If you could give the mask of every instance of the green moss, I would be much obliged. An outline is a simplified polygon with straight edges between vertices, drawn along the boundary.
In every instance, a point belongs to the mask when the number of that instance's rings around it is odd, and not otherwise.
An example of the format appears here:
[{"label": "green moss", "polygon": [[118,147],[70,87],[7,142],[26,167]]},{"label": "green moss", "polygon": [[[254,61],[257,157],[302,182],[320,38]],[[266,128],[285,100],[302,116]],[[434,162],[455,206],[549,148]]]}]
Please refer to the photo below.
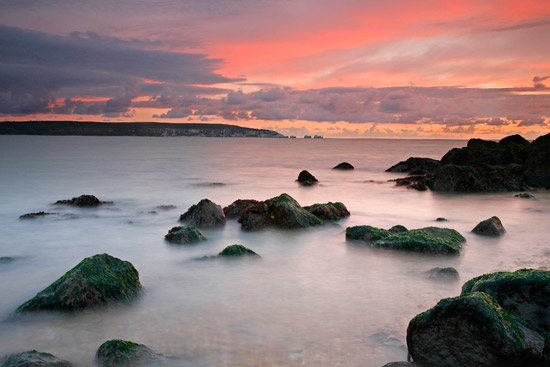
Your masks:
[{"label": "green moss", "polygon": [[405,226],[401,225],[395,225],[389,229],[389,232],[392,234],[397,234],[407,232],[408,230]]},{"label": "green moss", "polygon": [[391,233],[387,230],[367,225],[363,225],[357,226],[350,227],[346,229],[346,238],[352,240],[374,241],[385,238],[390,237]]},{"label": "green moss", "polygon": [[396,249],[425,253],[444,254],[458,254],[462,248],[462,244],[466,239],[456,231],[452,229],[433,227],[427,227],[419,229],[412,230],[399,234],[395,235],[373,242],[371,246]]},{"label": "green moss", "polygon": [[227,247],[218,254],[218,256],[259,256],[258,254],[242,245],[236,244]]},{"label": "green moss", "polygon": [[524,290],[526,286],[543,288],[550,286],[550,271],[530,269],[522,269],[515,272],[496,272],[482,275],[472,279],[465,283],[462,288],[462,295],[476,291],[489,292],[498,290],[500,288],[505,288],[509,292],[519,291]]},{"label": "green moss", "polygon": [[129,341],[114,339],[106,342],[101,345],[96,354],[96,361],[99,366],[106,367],[140,366],[141,366],[145,363],[155,361],[161,359],[162,356],[149,348],[147,346]]},{"label": "green moss", "polygon": [[177,226],[170,229],[167,235],[165,235],[165,239],[170,242],[180,244],[190,243],[207,240],[202,234],[195,226],[190,225],[188,226]]}]

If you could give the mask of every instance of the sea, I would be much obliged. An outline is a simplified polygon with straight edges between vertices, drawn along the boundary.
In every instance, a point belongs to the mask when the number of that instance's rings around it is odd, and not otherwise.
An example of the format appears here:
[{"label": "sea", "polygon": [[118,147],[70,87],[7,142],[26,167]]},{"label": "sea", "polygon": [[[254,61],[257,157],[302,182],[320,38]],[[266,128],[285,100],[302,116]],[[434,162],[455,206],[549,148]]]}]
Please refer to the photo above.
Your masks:
[{"label": "sea", "polygon": [[[459,296],[462,284],[476,275],[497,271],[513,271],[523,268],[550,268],[550,191],[536,190],[532,199],[516,198],[516,192],[473,194],[421,192],[400,187],[389,181],[404,175],[384,172],[388,167],[411,156],[441,158],[450,148],[466,146],[465,140],[298,139],[171,137],[0,136],[0,256],[14,259],[0,262],[0,355],[30,350],[46,351],[80,366],[93,366],[96,349],[108,339],[122,339],[142,343],[165,355],[173,366],[311,366],[374,367],[407,359],[406,334],[408,323],[416,315],[434,306],[441,298]],[[163,237],[189,207],[205,197],[224,207],[239,199],[268,199],[286,192],[303,205],[341,201],[352,215],[340,221],[300,230],[269,229],[256,232],[243,232],[237,220],[228,220],[225,227],[201,231],[209,240],[193,246],[171,245]],[[14,317],[14,310],[88,256],[105,253],[132,263],[139,272],[144,291],[136,302],[69,314],[44,312],[26,317]],[[411,229],[433,226],[454,228],[467,239],[460,256],[434,256],[371,248],[362,243],[345,241],[345,231],[348,226],[365,225],[387,228],[399,224]],[[231,244],[241,244],[260,254],[262,261],[195,261],[198,257],[214,255]],[[507,231],[501,238],[486,238],[470,233],[477,222],[498,215]],[[93,208],[79,208],[52,203],[87,193],[114,204]],[[434,267],[456,267],[461,277],[457,282],[430,278],[427,272]],[[318,178],[319,185],[304,188],[294,181],[304,168]],[[33,220],[18,219],[24,213],[43,211],[58,213]],[[354,171],[338,171],[331,168],[344,160],[356,166]],[[175,205],[174,210],[157,209],[159,205]]]}]

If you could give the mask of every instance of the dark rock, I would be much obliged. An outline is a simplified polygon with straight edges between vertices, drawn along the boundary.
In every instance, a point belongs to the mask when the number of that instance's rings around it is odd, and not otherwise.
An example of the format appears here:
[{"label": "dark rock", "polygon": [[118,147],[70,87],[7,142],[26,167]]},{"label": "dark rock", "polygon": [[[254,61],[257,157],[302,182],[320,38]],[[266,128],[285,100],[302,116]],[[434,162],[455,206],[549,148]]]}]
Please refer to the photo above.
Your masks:
[{"label": "dark rock", "polygon": [[298,202],[289,195],[285,193],[270,199],[265,202],[267,206],[272,222],[277,226],[285,229],[304,228],[320,224],[322,224],[321,220],[300,206]]},{"label": "dark rock", "polygon": [[299,173],[298,179],[296,181],[305,186],[311,186],[318,183],[318,180],[310,173],[306,170],[304,170]]},{"label": "dark rock", "polygon": [[156,207],[156,209],[163,210],[172,210],[177,208],[177,206],[173,205],[166,205],[162,204],[164,205],[160,205]]},{"label": "dark rock", "polygon": [[410,362],[406,362],[402,361],[403,362],[391,362],[384,365],[383,367],[415,367],[415,364]]},{"label": "dark rock", "polygon": [[531,269],[523,269],[512,273],[508,272],[499,272],[483,275],[472,279],[464,284],[462,288],[462,295],[472,292],[484,292],[489,294],[508,312],[526,321],[533,326],[546,334],[550,332],[550,271],[537,270]]},{"label": "dark rock", "polygon": [[200,183],[196,183],[192,184],[192,186],[203,187],[219,187],[226,186],[226,184],[218,182],[202,182]]},{"label": "dark rock", "polygon": [[156,211],[148,211],[148,214],[154,214],[155,215],[159,213]]},{"label": "dark rock", "polygon": [[80,195],[82,196],[71,198],[73,199],[67,200],[59,200],[54,204],[58,204],[71,205],[81,207],[93,207],[112,202],[103,202],[93,195]]},{"label": "dark rock", "polygon": [[336,202],[334,203],[330,202],[325,204],[315,204],[308,206],[302,207],[306,210],[320,219],[324,221],[336,221],[346,217],[350,216],[350,213],[342,202]]},{"label": "dark rock", "polygon": [[223,209],[224,214],[228,219],[239,218],[245,210],[254,205],[259,203],[259,201],[250,199],[238,199],[228,206]]},{"label": "dark rock", "polygon": [[443,299],[433,308],[416,316],[409,324],[407,332],[407,343],[409,352],[416,364],[423,366],[449,367],[464,366],[488,367],[537,366],[541,365],[544,341],[543,337],[514,316],[506,312],[490,295],[480,292],[474,292],[459,297]]},{"label": "dark rock", "polygon": [[333,169],[340,170],[354,170],[354,166],[347,162],[343,162],[341,163],[340,163],[334,167],[333,168]]},{"label": "dark rock", "polygon": [[115,301],[129,302],[138,296],[142,288],[139,279],[139,274],[132,264],[106,254],[99,254],[94,256],[86,258],[64,275],[34,297],[17,308],[16,312],[25,312],[46,310],[67,311],[73,311],[102,306]]},{"label": "dark rock", "polygon": [[6,256],[4,257],[0,257],[0,264],[5,263],[3,264],[8,263],[15,261],[15,258],[11,257],[6,257]]},{"label": "dark rock", "polygon": [[449,220],[443,217],[439,217],[435,219],[437,220],[435,221],[440,222],[445,222]]},{"label": "dark rock", "polygon": [[509,145],[519,145],[524,146],[526,147],[530,145],[529,141],[524,138],[520,135],[515,135],[507,136],[499,141],[499,144],[504,146]]},{"label": "dark rock", "polygon": [[396,186],[405,186],[410,189],[415,189],[419,191],[425,191],[429,188],[426,184],[426,176],[424,175],[413,175],[404,178],[400,178],[391,180],[390,181],[396,182]]},{"label": "dark rock", "polygon": [[531,148],[529,144],[517,144],[518,138],[514,137],[508,137],[501,140],[502,144],[491,141],[487,141],[480,139],[470,139],[466,147],[462,148],[454,148],[442,157],[441,162],[444,165],[452,164],[453,165],[466,166],[468,165],[473,166],[481,164],[494,165],[523,164],[528,155]]},{"label": "dark rock", "polygon": [[521,194],[516,194],[515,197],[521,198],[525,198],[529,199],[530,198],[534,198],[534,196],[528,193],[519,193]]},{"label": "dark rock", "polygon": [[447,267],[441,268],[442,267],[437,267],[427,271],[427,274],[430,279],[432,279],[440,281],[454,281],[459,280],[460,277],[458,272],[455,268],[451,267]]},{"label": "dark rock", "polygon": [[238,221],[241,225],[241,229],[248,231],[259,230],[274,224],[271,217],[268,206],[265,202],[257,202],[259,203],[247,207],[241,214]]},{"label": "dark rock", "polygon": [[404,161],[402,161],[391,167],[386,170],[386,172],[395,172],[404,173],[404,172],[416,174],[424,174],[438,168],[442,164],[438,160],[427,158],[412,157]]},{"label": "dark rock", "polygon": [[211,228],[225,225],[226,219],[221,207],[218,205],[207,199],[202,199],[199,203],[192,206],[185,213],[180,216],[179,221],[183,222],[187,222],[192,225],[202,228]]},{"label": "dark rock", "polygon": [[39,212],[27,213],[20,216],[19,218],[22,219],[32,219],[48,215],[53,215],[58,213],[53,213],[41,211]]},{"label": "dark rock", "polygon": [[506,232],[499,218],[494,216],[481,222],[471,231],[479,235],[490,236],[498,236],[502,235]]},{"label": "dark rock", "polygon": [[346,230],[346,239],[353,240],[359,240],[367,242],[372,242],[381,239],[389,237],[393,234],[387,230],[367,225],[361,225],[359,226],[348,227]]},{"label": "dark rock", "polygon": [[475,167],[449,164],[441,167],[430,173],[426,176],[426,185],[433,191],[460,192],[491,192],[514,191],[521,191],[529,187],[524,184],[523,166],[515,164],[505,165],[493,165],[481,164]]},{"label": "dark rock", "polygon": [[97,367],[124,367],[128,366],[137,367],[141,367],[151,363],[165,360],[163,356],[144,345],[128,341],[114,339],[107,341],[100,346],[96,353],[95,360]]},{"label": "dark rock", "polygon": [[458,254],[462,247],[462,243],[466,242],[465,238],[456,231],[452,229],[433,227],[428,227],[420,229],[410,230],[406,232],[380,239],[372,243],[371,246],[425,253],[436,254]]},{"label": "dark rock", "polygon": [[0,358],[0,367],[73,367],[72,363],[68,361],[60,359],[53,355],[48,353],[38,352],[34,350],[8,355]]},{"label": "dark rock", "polygon": [[208,240],[202,234],[196,227],[189,225],[191,226],[178,226],[174,227],[169,230],[168,234],[165,235],[165,239],[171,243],[180,244],[192,243],[202,241]]},{"label": "dark rock", "polygon": [[259,257],[259,255],[255,252],[249,249],[242,245],[236,244],[227,247],[218,254],[218,256],[225,257],[233,257],[248,256]]},{"label": "dark rock", "polygon": [[547,334],[545,340],[543,352],[543,359],[546,367],[549,366],[550,366],[550,334]]},{"label": "dark rock", "polygon": [[550,134],[541,136],[531,143],[531,150],[525,162],[525,174],[527,183],[534,186],[542,187],[546,187],[550,185]]},{"label": "dark rock", "polygon": [[407,232],[408,230],[405,226],[401,225],[396,225],[392,227],[388,230],[392,235],[393,235]]}]

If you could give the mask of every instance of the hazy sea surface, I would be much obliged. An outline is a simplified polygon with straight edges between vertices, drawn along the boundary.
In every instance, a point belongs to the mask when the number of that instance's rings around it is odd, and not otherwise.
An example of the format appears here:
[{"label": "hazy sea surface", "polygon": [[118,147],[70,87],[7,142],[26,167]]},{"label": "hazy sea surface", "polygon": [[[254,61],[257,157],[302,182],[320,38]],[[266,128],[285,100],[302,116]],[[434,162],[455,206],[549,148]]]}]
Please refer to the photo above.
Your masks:
[{"label": "hazy sea surface", "polygon": [[[174,366],[381,366],[387,362],[406,359],[405,331],[411,318],[437,303],[440,298],[458,295],[463,282],[482,273],[528,267],[547,268],[550,263],[550,194],[544,190],[534,193],[536,200],[515,198],[513,193],[464,195],[421,192],[399,188],[387,180],[401,176],[383,170],[411,156],[439,158],[451,148],[465,146],[465,141],[433,140],[366,140],[307,139],[0,136],[0,255],[16,258],[10,263],[0,263],[0,355],[32,349],[49,352],[82,366],[92,366],[96,350],[105,340],[120,338],[145,344],[165,354],[178,358]],[[209,240],[196,246],[175,246],[164,242],[164,236],[185,210],[205,197],[225,207],[238,198],[265,199],[287,192],[303,205],[332,201],[343,201],[352,214],[347,220],[302,230],[242,232],[237,221],[229,220],[225,228],[202,231]],[[84,258],[104,252],[135,264],[145,291],[136,303],[73,314],[42,313],[26,319],[9,319],[15,308],[46,287]],[[467,244],[459,257],[437,257],[374,249],[345,241],[345,227],[362,224],[387,228],[399,223],[413,229],[433,225],[454,228],[466,237]],[[197,257],[215,254],[227,246],[238,242],[261,254],[263,261],[193,261]],[[498,239],[481,238],[469,232],[480,220],[499,215],[508,233]],[[114,205],[83,209],[51,205],[54,201],[83,194],[94,194],[102,200],[113,201]],[[425,271],[438,266],[453,266],[460,272],[460,282],[444,283],[426,278]],[[300,170],[307,169],[321,181],[316,187],[300,187],[295,181]],[[60,213],[35,220],[19,220],[21,214],[43,210]],[[351,162],[357,169],[343,172],[330,169],[341,161]],[[164,203],[178,206],[169,212],[154,208]],[[436,217],[446,217],[449,222],[435,222]]]}]

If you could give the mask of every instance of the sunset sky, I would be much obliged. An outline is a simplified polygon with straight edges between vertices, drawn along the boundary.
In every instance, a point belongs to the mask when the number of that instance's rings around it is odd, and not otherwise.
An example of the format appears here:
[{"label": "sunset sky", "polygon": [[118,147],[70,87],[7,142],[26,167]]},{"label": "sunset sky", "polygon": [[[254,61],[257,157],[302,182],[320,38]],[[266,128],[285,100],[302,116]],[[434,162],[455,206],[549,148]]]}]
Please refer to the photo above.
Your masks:
[{"label": "sunset sky", "polygon": [[457,1],[365,0],[93,0],[0,0],[0,120],[47,120],[194,122],[221,122],[257,128],[270,128],[287,135],[322,134],[327,137],[373,137],[496,138],[515,133],[531,138],[550,132],[550,0]]}]

